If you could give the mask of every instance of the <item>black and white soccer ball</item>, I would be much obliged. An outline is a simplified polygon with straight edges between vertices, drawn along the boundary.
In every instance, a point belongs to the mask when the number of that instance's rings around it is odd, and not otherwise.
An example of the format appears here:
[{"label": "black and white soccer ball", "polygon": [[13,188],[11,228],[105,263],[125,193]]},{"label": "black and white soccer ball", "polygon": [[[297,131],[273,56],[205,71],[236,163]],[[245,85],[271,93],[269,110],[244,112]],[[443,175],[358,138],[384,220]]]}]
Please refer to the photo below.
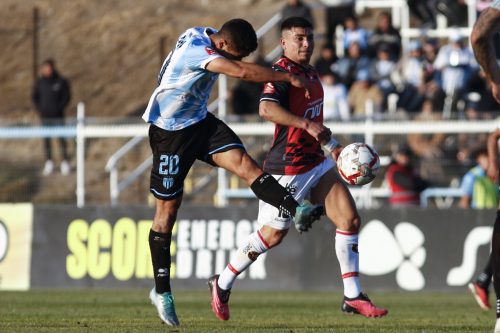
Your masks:
[{"label": "black and white soccer ball", "polygon": [[380,159],[378,154],[374,148],[367,144],[363,143],[351,143],[342,150],[337,160],[337,167],[340,175],[348,184],[360,186],[365,185],[374,180],[380,167]]}]

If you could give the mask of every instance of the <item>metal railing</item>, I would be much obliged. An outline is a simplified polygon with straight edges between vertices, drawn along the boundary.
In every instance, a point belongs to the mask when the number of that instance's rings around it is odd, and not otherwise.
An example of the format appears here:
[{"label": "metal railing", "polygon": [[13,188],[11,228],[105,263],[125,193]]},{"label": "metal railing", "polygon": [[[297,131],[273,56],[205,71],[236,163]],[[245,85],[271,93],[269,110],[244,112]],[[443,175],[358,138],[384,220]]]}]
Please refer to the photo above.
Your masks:
[{"label": "metal railing", "polygon": [[[84,152],[87,139],[104,138],[133,138],[127,145],[128,149],[148,135],[148,124],[92,124],[84,119],[84,104],[79,104],[78,121],[68,125],[48,127],[36,126],[30,127],[22,126],[0,127],[0,139],[30,139],[44,137],[64,137],[76,138],[76,174],[77,189],[76,190],[77,204],[80,208],[85,205],[85,181],[86,169]],[[404,135],[418,133],[424,134],[441,133],[447,134],[468,133],[488,133],[500,127],[500,117],[495,120],[479,120],[473,121],[457,120],[435,121],[390,121],[378,122],[368,119],[363,122],[333,122],[325,124],[337,135],[360,135],[358,139],[368,143],[373,143],[374,137],[380,135]],[[266,137],[271,138],[274,131],[274,125],[270,123],[227,123],[238,136]],[[354,196],[359,200],[358,204],[369,207],[375,198],[389,197],[389,189],[382,187],[366,186],[352,189]],[[226,177],[226,182],[219,182],[219,187],[217,193],[219,205],[226,204],[228,199],[237,198],[253,197],[253,193],[247,189],[229,189]],[[109,184],[111,197],[118,198],[116,190],[120,190],[133,181],[134,176],[143,172],[149,167],[152,159],[148,159],[131,172],[127,178],[121,182],[113,181],[114,185]],[[422,193],[422,205],[425,206],[429,198],[436,197],[454,197],[461,196],[460,189],[452,188],[437,188],[427,190]],[[120,157],[126,149],[124,147],[120,152],[116,152],[108,161],[106,169],[110,171],[117,166]],[[202,181],[207,182],[207,178]],[[382,163],[386,164],[387,160]]]}]

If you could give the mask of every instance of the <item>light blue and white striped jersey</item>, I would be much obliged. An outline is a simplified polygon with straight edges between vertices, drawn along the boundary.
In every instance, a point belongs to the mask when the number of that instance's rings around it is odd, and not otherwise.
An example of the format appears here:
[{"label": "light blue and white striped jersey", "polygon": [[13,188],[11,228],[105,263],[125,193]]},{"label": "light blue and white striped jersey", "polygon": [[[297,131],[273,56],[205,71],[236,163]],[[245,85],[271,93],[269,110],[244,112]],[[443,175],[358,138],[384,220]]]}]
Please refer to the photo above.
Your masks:
[{"label": "light blue and white striped jersey", "polygon": [[500,0],[495,0],[491,3],[491,7],[498,9],[500,9]]},{"label": "light blue and white striped jersey", "polygon": [[207,104],[212,87],[219,74],[205,70],[205,68],[209,62],[222,56],[215,51],[212,47],[209,35],[218,31],[208,27],[196,27],[189,29],[180,36],[174,50],[166,57],[158,77],[158,86],[153,93],[142,118],[147,122],[169,131],[179,130],[203,120],[208,112]]}]

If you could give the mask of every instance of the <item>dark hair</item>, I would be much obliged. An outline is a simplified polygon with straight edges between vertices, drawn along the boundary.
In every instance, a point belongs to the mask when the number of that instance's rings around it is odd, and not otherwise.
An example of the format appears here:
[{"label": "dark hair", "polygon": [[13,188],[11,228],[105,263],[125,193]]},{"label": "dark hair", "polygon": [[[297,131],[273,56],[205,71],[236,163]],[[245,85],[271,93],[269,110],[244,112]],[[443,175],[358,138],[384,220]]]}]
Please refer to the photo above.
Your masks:
[{"label": "dark hair", "polygon": [[244,53],[250,53],[256,50],[258,45],[257,38],[255,31],[251,24],[246,20],[237,18],[225,22],[219,31],[220,35],[224,37],[228,42],[236,51]]},{"label": "dark hair", "polygon": [[470,155],[473,160],[476,160],[478,157],[483,156],[488,156],[488,151],[486,147],[479,147],[481,148],[476,148],[476,149],[472,151]]},{"label": "dark hair", "polygon": [[54,59],[50,58],[49,58],[45,60],[44,60],[42,64],[43,65],[49,65],[53,70],[55,67],[55,63]]},{"label": "dark hair", "polygon": [[292,17],[285,19],[281,24],[281,29],[282,33],[285,30],[290,30],[295,27],[302,28],[308,28],[312,29],[313,27],[311,23],[306,19],[302,17]]}]

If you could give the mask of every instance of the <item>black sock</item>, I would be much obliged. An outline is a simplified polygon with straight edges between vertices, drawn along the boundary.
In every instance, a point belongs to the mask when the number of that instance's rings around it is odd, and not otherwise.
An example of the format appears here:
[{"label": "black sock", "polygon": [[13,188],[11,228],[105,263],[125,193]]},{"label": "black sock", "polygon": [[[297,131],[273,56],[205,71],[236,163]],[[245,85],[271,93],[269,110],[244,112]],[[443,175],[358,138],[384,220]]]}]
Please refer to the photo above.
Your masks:
[{"label": "black sock", "polygon": [[170,248],[172,233],[160,233],[150,230],[149,237],[149,242],[154,274],[156,292],[160,294],[171,291],[170,282],[170,267],[171,261]]},{"label": "black sock", "polygon": [[482,288],[488,290],[488,289],[490,285],[493,273],[492,262],[492,255],[490,254],[487,265],[485,267],[478,277],[476,281]]},{"label": "black sock", "polygon": [[294,216],[298,205],[297,201],[293,197],[284,187],[280,185],[276,179],[267,173],[263,173],[249,186],[259,199],[279,209],[281,214],[280,215]]},{"label": "black sock", "polygon": [[497,318],[500,318],[500,310],[499,306],[500,298],[500,211],[498,209],[495,222],[493,230],[492,245],[492,249],[491,256],[493,272],[493,283],[497,300],[496,305],[496,312]]}]

